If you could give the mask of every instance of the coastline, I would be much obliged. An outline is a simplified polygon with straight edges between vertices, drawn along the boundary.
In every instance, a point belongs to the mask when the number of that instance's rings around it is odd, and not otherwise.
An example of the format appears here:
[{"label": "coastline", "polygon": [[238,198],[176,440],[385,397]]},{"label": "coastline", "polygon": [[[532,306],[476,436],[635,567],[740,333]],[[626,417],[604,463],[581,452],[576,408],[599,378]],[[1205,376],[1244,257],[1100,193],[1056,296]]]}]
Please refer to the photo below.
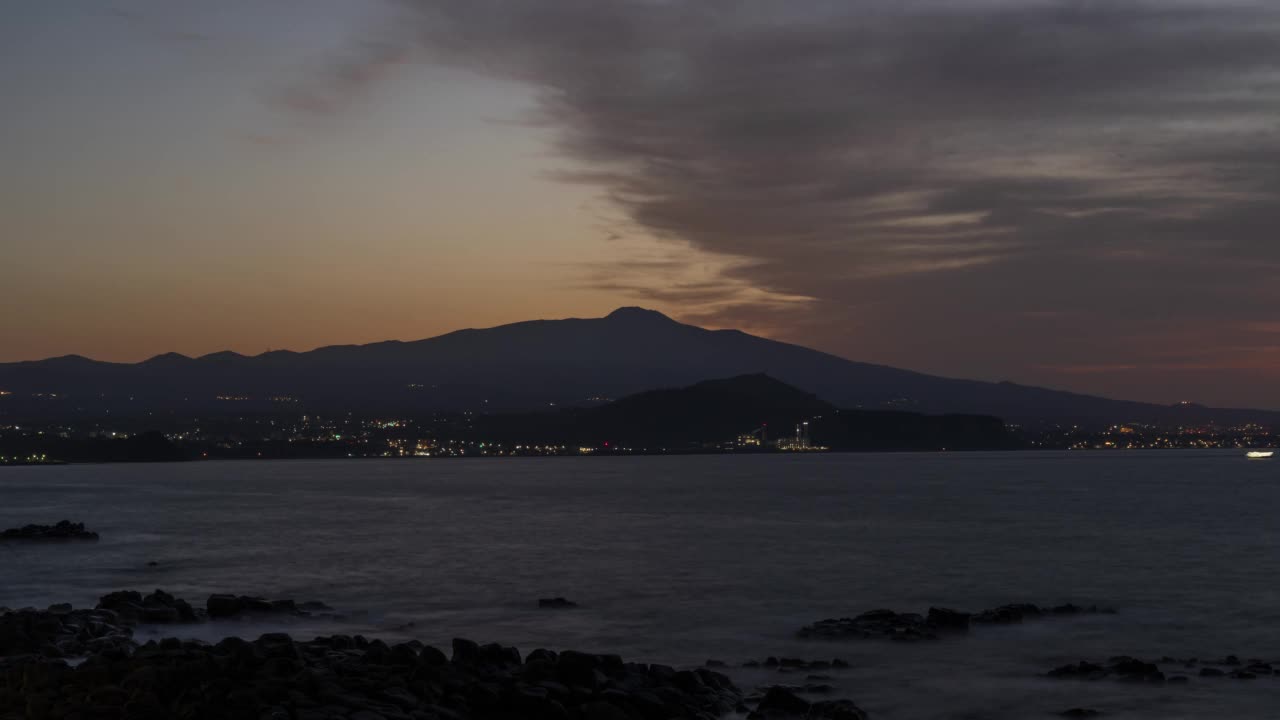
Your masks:
[{"label": "coastline", "polygon": [[866,720],[866,714],[849,700],[805,699],[806,689],[775,686],[747,695],[711,661],[704,667],[678,669],[667,665],[627,662],[617,654],[535,649],[524,656],[514,647],[455,638],[449,654],[415,640],[391,644],[361,636],[333,635],[302,642],[283,632],[265,633],[253,641],[231,635],[215,643],[169,637],[136,643],[133,630],[141,623],[171,627],[239,616],[306,616],[325,605],[222,595],[211,596],[204,611],[157,589],[152,595],[121,591],[103,597],[94,610],[77,610],[67,603],[44,609],[0,610],[0,719],[92,718],[142,720],[169,718],[269,718],[273,720],[464,720],[468,718],[571,720],[658,720],[675,717],[711,720],[735,713],[758,719],[803,717],[833,720]]}]

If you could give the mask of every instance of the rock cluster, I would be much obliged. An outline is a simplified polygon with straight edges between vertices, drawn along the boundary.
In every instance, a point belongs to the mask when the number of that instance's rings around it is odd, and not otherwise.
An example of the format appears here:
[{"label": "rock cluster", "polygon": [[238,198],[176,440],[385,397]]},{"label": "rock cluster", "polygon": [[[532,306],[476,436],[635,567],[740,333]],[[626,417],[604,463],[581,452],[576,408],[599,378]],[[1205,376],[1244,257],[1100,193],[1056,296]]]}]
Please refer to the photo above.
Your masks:
[{"label": "rock cluster", "polygon": [[95,652],[132,646],[132,631],[122,623],[118,615],[110,610],[75,610],[69,605],[54,605],[45,610],[25,609],[12,611],[0,607],[0,658],[27,655],[55,658],[80,656]]},{"label": "rock cluster", "polygon": [[666,666],[625,663],[618,656],[536,650],[524,658],[513,648],[454,640],[452,657],[414,641],[390,646],[380,641],[339,635],[300,643],[283,634],[267,634],[252,642],[230,637],[214,645],[171,639],[145,644],[132,653],[98,653],[76,667],[40,659],[0,667],[0,717],[58,718],[71,717],[151,719],[184,718],[218,719],[275,718],[295,720],[436,720],[527,718],[601,720],[715,718],[734,710],[741,697],[727,677],[705,669],[680,672]]},{"label": "rock cluster", "polygon": [[[50,658],[76,657],[111,650],[129,652],[135,647],[132,637],[134,625],[143,624],[199,623],[212,619],[269,613],[277,616],[302,617],[332,609],[320,603],[296,603],[291,600],[267,601],[246,596],[211,596],[207,604],[210,610],[195,608],[189,603],[162,590],[156,590],[146,595],[133,591],[118,591],[102,596],[94,610],[75,609],[69,604],[54,605],[44,610],[0,608],[0,658],[27,655],[37,655]],[[235,602],[227,605],[222,598],[232,598]]]},{"label": "rock cluster", "polygon": [[1156,664],[1125,656],[1112,657],[1105,665],[1084,661],[1059,667],[1049,671],[1048,676],[1054,678],[1095,680],[1109,678],[1132,682],[1154,683],[1158,684],[1166,682],[1166,676]]},{"label": "rock cluster", "polygon": [[[13,611],[0,609],[0,719],[94,718],[104,720],[232,719],[327,720],[665,720],[672,718],[711,720],[734,712],[762,720],[788,718],[865,720],[865,714],[848,700],[807,701],[796,692],[824,693],[830,686],[775,687],[746,700],[727,676],[706,668],[680,670],[659,664],[625,663],[618,655],[536,650],[523,657],[515,648],[454,639],[451,656],[416,641],[392,645],[358,636],[337,635],[303,642],[281,633],[265,634],[253,642],[231,637],[215,644],[171,638],[139,645],[132,639],[132,625],[139,622],[196,622],[248,612],[303,613],[307,605],[215,594],[202,610],[159,589],[147,595],[128,590],[105,595],[95,610],[76,610],[68,605]],[[766,663],[800,669],[848,666],[841,662],[769,659]]]},{"label": "rock cluster", "polygon": [[159,589],[145,596],[136,591],[117,591],[101,597],[96,609],[113,611],[127,624],[148,623],[194,623],[201,619],[194,608],[187,602]]},{"label": "rock cluster", "polygon": [[748,720],[767,720],[793,718],[804,718],[818,720],[867,720],[867,714],[849,700],[829,700],[812,702],[800,697],[792,689],[776,686],[769,689],[752,712],[747,716]]},{"label": "rock cluster", "polygon": [[331,614],[333,609],[322,603],[315,601],[298,603],[291,599],[269,600],[254,596],[222,594],[210,595],[206,603],[206,613],[209,619],[220,619],[267,615],[301,617],[308,617],[314,614]]},{"label": "rock cluster", "polygon": [[[798,658],[778,657],[771,656],[762,661],[750,660],[741,665],[746,668],[762,668],[776,669],[782,672],[809,671],[818,671],[848,669],[851,665],[846,661],[837,657],[831,660],[807,660]],[[715,661],[708,661],[709,664]]]},{"label": "rock cluster", "polygon": [[98,533],[86,530],[84,523],[74,523],[67,520],[63,520],[53,525],[43,525],[31,524],[18,528],[7,529],[0,533],[0,540],[61,541],[65,540],[98,541],[99,537]]},{"label": "rock cluster", "polygon": [[887,639],[906,642],[937,639],[942,634],[968,632],[973,625],[1015,624],[1030,619],[1071,616],[1086,614],[1115,613],[1111,609],[1094,606],[1085,607],[1069,604],[1043,608],[1032,604],[1009,604],[975,613],[935,607],[928,610],[927,614],[901,613],[886,609],[874,610],[852,617],[826,619],[801,628],[797,633],[800,638],[825,639]]},{"label": "rock cluster", "polygon": [[309,617],[315,614],[330,615],[333,609],[316,601],[298,603],[291,599],[269,600],[255,596],[224,594],[213,594],[207,600],[204,608],[195,608],[187,602],[159,589],[145,596],[136,591],[117,591],[102,597],[96,608],[114,611],[128,624],[147,623],[161,624],[202,622],[212,620],[267,616],[286,617]]},{"label": "rock cluster", "polygon": [[1205,661],[1194,658],[1177,658],[1166,656],[1156,661],[1147,662],[1128,656],[1112,657],[1104,663],[1083,661],[1058,667],[1047,673],[1048,677],[1062,679],[1095,680],[1109,679],[1159,684],[1168,683],[1179,684],[1191,682],[1188,675],[1195,674],[1202,678],[1227,678],[1241,680],[1252,680],[1261,677],[1280,676],[1280,670],[1272,663],[1257,659],[1242,660],[1233,654],[1221,659]]}]

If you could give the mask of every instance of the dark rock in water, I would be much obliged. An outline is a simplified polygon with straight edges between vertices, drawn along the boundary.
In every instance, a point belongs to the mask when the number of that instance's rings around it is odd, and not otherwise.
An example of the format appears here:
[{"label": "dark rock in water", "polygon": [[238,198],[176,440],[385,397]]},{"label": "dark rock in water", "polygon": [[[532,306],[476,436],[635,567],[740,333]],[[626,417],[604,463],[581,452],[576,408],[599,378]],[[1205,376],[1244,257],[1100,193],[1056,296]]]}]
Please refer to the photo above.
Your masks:
[{"label": "dark rock in water", "polygon": [[1068,604],[1048,609],[1026,603],[1006,605],[976,613],[970,613],[944,608],[930,608],[926,616],[913,613],[900,613],[885,609],[871,611],[852,618],[847,617],[826,619],[801,628],[797,633],[800,638],[823,639],[887,639],[901,641],[935,640],[942,634],[967,632],[972,625],[1003,625],[1020,623],[1025,620],[1052,616],[1057,617],[1087,614],[1112,614],[1114,610],[1093,606],[1085,607]]},{"label": "dark rock in water", "polygon": [[570,609],[578,607],[577,603],[570,601],[563,597],[555,597],[553,598],[543,598],[538,600],[538,604],[539,608],[550,609]]},{"label": "dark rock in water", "polygon": [[1163,683],[1165,679],[1164,673],[1160,671],[1157,665],[1129,657],[1113,658],[1109,669],[1111,673],[1126,681]]},{"label": "dark rock in water", "polygon": [[1006,605],[983,611],[972,616],[971,622],[981,624],[1009,624],[1020,623],[1029,618],[1037,618],[1046,613],[1036,605],[1023,603]]},{"label": "dark rock in water", "polygon": [[1059,679],[1096,680],[1111,679],[1133,682],[1160,684],[1165,682],[1165,675],[1156,664],[1125,656],[1112,657],[1106,664],[1093,663],[1085,661],[1056,668],[1047,673],[1048,677]]},{"label": "dark rock in water", "polygon": [[0,657],[34,655],[49,658],[69,657],[120,648],[127,649],[132,647],[132,630],[121,622],[117,614],[109,610],[74,610],[68,605],[55,605],[44,611],[27,609],[0,613]]},{"label": "dark rock in water", "polygon": [[1080,708],[1076,707],[1058,713],[1059,716],[1069,718],[1090,718],[1099,717],[1104,714],[1097,710],[1090,708]]},{"label": "dark rock in water", "polygon": [[1199,675],[1202,677],[1223,677],[1226,673],[1221,669],[1210,667],[1205,667],[1200,669]]},{"label": "dark rock in water", "polygon": [[1098,679],[1104,677],[1107,669],[1100,665],[1084,661],[1078,663],[1066,665],[1055,668],[1047,673],[1048,677],[1059,678]]},{"label": "dark rock in water", "polygon": [[199,622],[200,618],[190,604],[158,589],[145,597],[135,591],[122,591],[111,593],[100,598],[96,608],[114,611],[124,621],[130,623],[153,623],[158,624]]},{"label": "dark rock in water", "polygon": [[210,619],[224,619],[245,616],[271,616],[306,617],[313,614],[333,611],[327,605],[314,601],[298,603],[291,599],[269,600],[254,596],[223,594],[213,594],[206,600],[206,611]]},{"label": "dark rock in water", "polygon": [[810,703],[788,688],[774,686],[769,689],[752,712],[747,716],[749,720],[762,720],[798,718],[830,720],[867,720],[867,715],[850,700],[833,700]]},{"label": "dark rock in water", "polygon": [[879,638],[900,641],[936,640],[938,629],[928,623],[924,616],[913,613],[898,613],[891,610],[882,609],[867,612],[853,618],[826,619],[802,628],[798,633],[799,637],[823,639],[864,638]]},{"label": "dark rock in water", "polygon": [[941,630],[968,631],[971,617],[969,613],[962,612],[944,608],[931,607],[926,617],[927,623]]},{"label": "dark rock in water", "polygon": [[0,540],[20,540],[53,541],[67,540],[98,541],[99,537],[98,533],[86,530],[83,523],[73,523],[67,520],[63,520],[53,525],[40,525],[32,524],[17,528],[7,529],[0,533]]},{"label": "dark rock in water", "polygon": [[[837,658],[830,661],[822,660],[807,660],[796,658],[779,658],[770,656],[765,661],[749,660],[741,665],[745,668],[766,668],[775,669],[781,672],[789,672],[801,670],[819,670],[846,669],[850,667],[846,661]],[[708,661],[710,667],[710,663],[719,661]]]},{"label": "dark rock in water", "polygon": [[214,594],[209,597],[206,602],[206,609],[210,618],[215,618],[232,617],[242,612],[243,606],[238,597],[233,595],[219,594]]},{"label": "dark rock in water", "polygon": [[749,718],[772,718],[805,717],[808,713],[811,706],[810,702],[800,697],[790,689],[778,686],[774,686],[769,689],[759,703]]}]

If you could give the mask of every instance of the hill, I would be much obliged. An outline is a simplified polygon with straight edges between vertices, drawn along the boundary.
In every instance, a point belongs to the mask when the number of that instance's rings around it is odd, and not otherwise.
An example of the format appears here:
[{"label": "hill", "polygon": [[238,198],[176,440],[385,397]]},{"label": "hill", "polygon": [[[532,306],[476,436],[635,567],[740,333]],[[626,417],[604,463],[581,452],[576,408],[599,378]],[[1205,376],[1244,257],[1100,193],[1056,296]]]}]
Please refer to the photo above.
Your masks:
[{"label": "hill", "polygon": [[482,415],[471,418],[470,437],[510,444],[560,444],[652,450],[683,451],[720,448],[746,435],[765,441],[793,437],[803,422],[812,444],[842,450],[1003,449],[1013,445],[999,418],[980,416],[933,416],[897,411],[844,411],[812,395],[761,373],[701,382],[688,387],[647,391],[595,408],[574,408],[536,413]]},{"label": "hill", "polygon": [[590,404],[601,398],[618,398],[656,387],[684,387],[709,378],[765,373],[843,409],[896,409],[935,414],[968,413],[995,415],[1013,421],[1190,423],[1251,421],[1280,425],[1280,413],[1181,406],[1170,407],[1100,398],[1022,385],[952,379],[859,362],[733,330],[709,330],[677,322],[655,311],[624,307],[602,318],[529,321],[485,329],[461,330],[425,340],[325,347],[307,352],[274,351],[251,357],[226,351],[195,358],[170,353],[136,364],[106,363],[75,356],[0,365],[0,414],[12,418],[164,412],[228,412],[286,410],[419,413],[450,410],[513,411]]}]

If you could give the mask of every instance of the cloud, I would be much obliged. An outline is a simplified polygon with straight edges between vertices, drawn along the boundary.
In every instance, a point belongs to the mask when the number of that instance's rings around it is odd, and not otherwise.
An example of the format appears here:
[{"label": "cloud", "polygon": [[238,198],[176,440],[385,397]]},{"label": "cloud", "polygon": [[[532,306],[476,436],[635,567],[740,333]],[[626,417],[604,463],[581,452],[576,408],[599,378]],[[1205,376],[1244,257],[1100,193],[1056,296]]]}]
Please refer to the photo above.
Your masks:
[{"label": "cloud", "polygon": [[[414,17],[414,39],[430,59],[526,83],[537,91],[536,121],[556,130],[559,150],[576,168],[562,179],[594,185],[646,236],[734,260],[719,270],[720,283],[807,302],[774,304],[760,314],[808,313],[783,333],[852,356],[956,374],[1057,378],[1071,385],[1087,372],[1043,368],[1143,367],[1180,350],[1179,343],[1236,345],[1246,324],[1270,322],[1280,294],[1274,273],[1280,262],[1280,127],[1280,7],[1270,2],[1031,0],[879,0],[810,2],[633,0],[403,0]],[[673,304],[699,303],[691,317],[738,322],[759,308],[703,284],[673,286],[660,269],[636,269],[623,280],[597,286]],[[365,69],[344,68],[323,98],[344,98],[385,62],[376,52]],[[1227,383],[1204,385],[1225,397],[1237,391]]]},{"label": "cloud", "polygon": [[300,113],[319,116],[330,115],[347,107],[368,88],[374,85],[399,66],[406,64],[412,58],[413,46],[408,40],[388,33],[367,38],[349,48],[343,55],[331,58],[323,69],[310,76],[306,82],[286,86],[274,95],[275,101],[287,108]]}]

